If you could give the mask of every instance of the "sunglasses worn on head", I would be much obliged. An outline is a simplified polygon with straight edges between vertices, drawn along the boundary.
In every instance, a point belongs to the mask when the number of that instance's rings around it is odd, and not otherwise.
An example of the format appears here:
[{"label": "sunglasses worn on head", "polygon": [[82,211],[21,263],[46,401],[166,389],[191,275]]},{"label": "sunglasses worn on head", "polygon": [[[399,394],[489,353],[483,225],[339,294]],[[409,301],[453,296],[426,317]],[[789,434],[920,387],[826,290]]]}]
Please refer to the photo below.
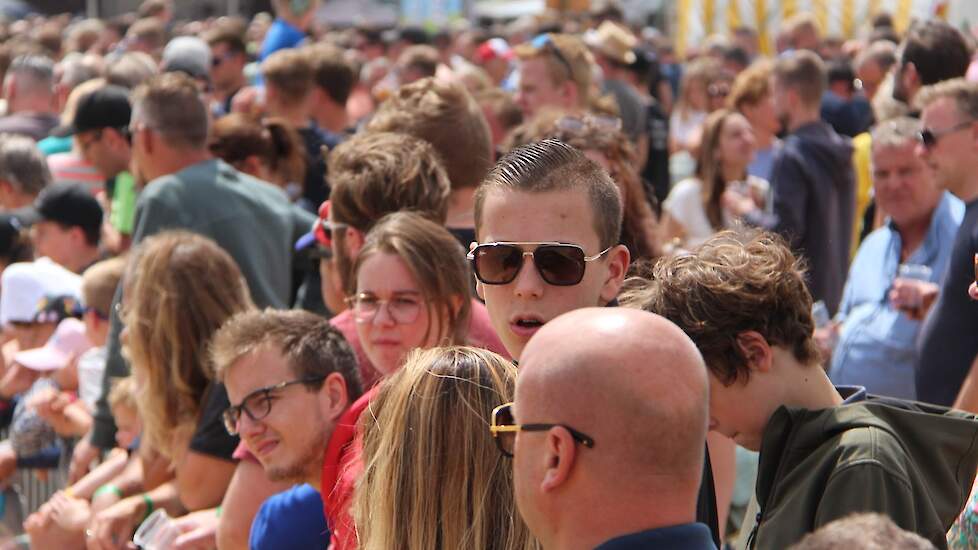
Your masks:
[{"label": "sunglasses worn on head", "polygon": [[936,130],[925,128],[918,134],[918,140],[926,149],[930,149],[936,146],[943,137],[967,128],[975,122],[974,120],[966,120],[943,130]]},{"label": "sunglasses worn on head", "polygon": [[575,441],[589,448],[594,448],[594,441],[591,437],[564,424],[516,424],[512,414],[512,402],[497,407],[492,411],[490,431],[500,452],[507,457],[512,458],[515,441],[516,432],[547,431],[555,427],[561,427],[567,430]]},{"label": "sunglasses worn on head", "polygon": [[320,376],[293,380],[257,389],[245,396],[240,404],[228,407],[223,413],[222,418],[227,432],[231,435],[238,435],[237,425],[243,411],[253,421],[261,420],[270,414],[273,402],[272,393],[296,384],[313,384],[325,380],[326,376]]},{"label": "sunglasses worn on head", "polygon": [[[554,242],[494,242],[480,244],[470,251],[467,257],[472,263],[474,273],[481,283],[491,285],[503,285],[511,283],[517,276],[522,268],[526,256],[532,257],[534,265],[544,281],[553,286],[572,286],[580,283],[585,273],[586,263],[599,259],[613,247],[609,247],[594,256],[587,256],[579,245]],[[524,246],[536,246],[532,251],[526,251]]]},{"label": "sunglasses worn on head", "polygon": [[553,40],[550,34],[549,33],[539,35],[532,40],[531,45],[538,50],[547,49],[552,52],[557,60],[567,71],[569,78],[573,79],[574,73],[570,63]]}]

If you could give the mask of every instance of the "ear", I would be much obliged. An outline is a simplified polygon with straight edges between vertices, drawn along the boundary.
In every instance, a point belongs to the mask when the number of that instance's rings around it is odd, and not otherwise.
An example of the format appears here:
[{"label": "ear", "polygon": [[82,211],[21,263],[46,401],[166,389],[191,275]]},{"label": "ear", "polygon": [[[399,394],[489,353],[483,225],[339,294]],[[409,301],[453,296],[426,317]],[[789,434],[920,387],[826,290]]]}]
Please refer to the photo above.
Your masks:
[{"label": "ear", "polygon": [[561,86],[560,91],[561,95],[567,99],[567,103],[569,107],[575,107],[579,106],[578,88],[577,87],[573,80],[568,79]]},{"label": "ear", "polygon": [[767,372],[771,369],[773,358],[771,347],[765,338],[759,333],[755,331],[747,331],[736,335],[736,342],[741,355],[746,363],[752,374],[758,372]]},{"label": "ear", "polygon": [[563,427],[557,426],[549,430],[546,434],[546,443],[544,459],[546,460],[545,470],[540,487],[542,491],[547,492],[559,489],[568,479],[575,463],[577,448],[574,440],[570,433]]},{"label": "ear", "polygon": [[625,276],[630,260],[630,254],[626,246],[618,244],[607,252],[607,275],[601,291],[601,305],[607,304],[617,297],[623,284]]},{"label": "ear", "polygon": [[904,67],[900,77],[904,80],[905,87],[915,89],[921,85],[919,72],[913,62],[907,62]]},{"label": "ear", "polygon": [[347,256],[352,261],[356,258],[363,246],[365,239],[364,233],[357,229],[347,225],[344,235],[344,243],[346,248]]},{"label": "ear", "polygon": [[350,400],[345,380],[339,372],[333,372],[324,380],[323,385],[319,391],[319,395],[320,405],[326,419],[335,422],[346,410],[350,404]]}]

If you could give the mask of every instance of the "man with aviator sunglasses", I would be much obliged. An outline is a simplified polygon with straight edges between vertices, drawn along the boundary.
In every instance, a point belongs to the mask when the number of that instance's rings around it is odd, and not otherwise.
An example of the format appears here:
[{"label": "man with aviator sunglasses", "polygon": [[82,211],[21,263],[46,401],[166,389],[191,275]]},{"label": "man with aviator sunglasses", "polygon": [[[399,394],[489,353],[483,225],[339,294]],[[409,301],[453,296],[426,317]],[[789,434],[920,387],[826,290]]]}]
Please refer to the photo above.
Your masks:
[{"label": "man with aviator sunglasses", "polygon": [[[557,140],[549,139],[517,148],[502,158],[489,173],[476,192],[475,213],[477,242],[471,243],[469,257],[477,280],[476,291],[484,299],[492,323],[511,356],[519,360],[530,339],[552,319],[567,312],[589,307],[614,306],[630,260],[628,249],[619,243],[623,215],[620,195],[616,185],[602,168],[576,149]],[[698,507],[700,521],[710,525],[717,541],[717,510],[711,466],[707,455]]]}]

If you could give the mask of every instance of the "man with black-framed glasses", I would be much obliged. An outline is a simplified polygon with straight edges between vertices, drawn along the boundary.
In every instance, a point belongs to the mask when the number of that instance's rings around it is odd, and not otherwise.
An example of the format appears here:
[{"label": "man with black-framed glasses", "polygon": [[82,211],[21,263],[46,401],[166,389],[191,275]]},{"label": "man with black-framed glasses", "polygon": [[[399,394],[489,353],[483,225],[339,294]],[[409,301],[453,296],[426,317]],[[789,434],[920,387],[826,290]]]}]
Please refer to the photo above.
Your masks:
[{"label": "man with black-framed glasses", "polygon": [[572,548],[595,548],[599,550],[654,549],[659,548],[716,549],[709,528],[696,520],[708,419],[708,378],[703,359],[691,340],[676,326],[658,315],[620,308],[587,308],[564,314],[542,328],[526,347],[517,380],[514,402],[495,411],[489,428],[504,455],[512,457],[515,495],[520,514],[545,549]]},{"label": "man with black-framed glasses", "polygon": [[[267,309],[239,314],[228,321],[214,336],[211,348],[216,378],[226,386],[230,405],[222,414],[226,429],[238,435],[263,468],[269,480],[293,483],[306,483],[319,492],[325,474],[340,476],[339,468],[350,455],[354,445],[329,445],[332,436],[344,441],[352,440],[356,422],[348,421],[350,413],[358,414],[367,405],[367,400],[357,401],[362,391],[355,354],[340,332],[322,317],[298,310],[284,311]],[[309,542],[306,546],[325,546],[323,537],[338,537],[353,526],[342,525],[343,509],[334,498],[324,498],[329,531],[297,529],[290,534],[296,540]],[[294,515],[306,513],[309,508],[294,503],[286,508]],[[312,509],[322,522],[323,506],[321,502]]]}]

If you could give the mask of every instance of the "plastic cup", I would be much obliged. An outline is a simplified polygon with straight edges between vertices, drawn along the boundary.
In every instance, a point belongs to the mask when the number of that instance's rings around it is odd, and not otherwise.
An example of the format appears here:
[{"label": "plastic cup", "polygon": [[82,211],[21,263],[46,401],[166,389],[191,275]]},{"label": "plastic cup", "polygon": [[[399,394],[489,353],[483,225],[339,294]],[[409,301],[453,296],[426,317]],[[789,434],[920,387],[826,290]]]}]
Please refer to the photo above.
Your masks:
[{"label": "plastic cup", "polygon": [[172,547],[180,533],[167,513],[164,509],[157,509],[139,526],[134,535],[133,542],[144,550],[168,550]]}]

